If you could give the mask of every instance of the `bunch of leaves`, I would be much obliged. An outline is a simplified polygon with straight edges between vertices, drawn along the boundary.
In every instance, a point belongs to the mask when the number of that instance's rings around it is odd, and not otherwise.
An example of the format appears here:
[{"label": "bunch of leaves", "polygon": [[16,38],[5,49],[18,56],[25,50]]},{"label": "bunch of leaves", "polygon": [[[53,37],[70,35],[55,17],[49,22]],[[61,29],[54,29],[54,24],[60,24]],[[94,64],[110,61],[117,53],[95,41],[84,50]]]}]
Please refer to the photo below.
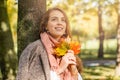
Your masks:
[{"label": "bunch of leaves", "polygon": [[60,56],[64,56],[67,52],[69,50],[73,50],[74,52],[74,54],[76,54],[80,53],[80,46],[79,42],[71,41],[72,42],[62,41],[61,43],[57,45],[54,49],[55,53],[55,55]]}]

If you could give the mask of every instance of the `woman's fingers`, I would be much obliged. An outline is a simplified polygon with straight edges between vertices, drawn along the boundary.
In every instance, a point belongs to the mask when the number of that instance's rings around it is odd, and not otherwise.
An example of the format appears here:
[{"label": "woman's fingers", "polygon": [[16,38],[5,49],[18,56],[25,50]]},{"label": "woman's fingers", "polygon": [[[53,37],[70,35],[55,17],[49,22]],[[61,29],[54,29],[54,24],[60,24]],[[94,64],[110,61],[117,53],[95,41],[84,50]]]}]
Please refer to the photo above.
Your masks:
[{"label": "woman's fingers", "polygon": [[76,57],[74,56],[74,52],[72,50],[68,50],[68,51],[62,58],[61,62],[60,63],[60,68],[59,66],[60,72],[59,70],[60,73],[64,71],[68,66],[72,64],[72,65],[76,65]]},{"label": "woman's fingers", "polygon": [[69,60],[69,64],[73,64],[76,65],[76,62],[72,60]]},{"label": "woman's fingers", "polygon": [[76,62],[76,57],[74,55],[74,51],[72,50],[68,50],[67,54],[66,55],[68,59],[68,60]]},{"label": "woman's fingers", "polygon": [[69,50],[66,52],[70,53],[74,53],[74,51],[73,50]]}]

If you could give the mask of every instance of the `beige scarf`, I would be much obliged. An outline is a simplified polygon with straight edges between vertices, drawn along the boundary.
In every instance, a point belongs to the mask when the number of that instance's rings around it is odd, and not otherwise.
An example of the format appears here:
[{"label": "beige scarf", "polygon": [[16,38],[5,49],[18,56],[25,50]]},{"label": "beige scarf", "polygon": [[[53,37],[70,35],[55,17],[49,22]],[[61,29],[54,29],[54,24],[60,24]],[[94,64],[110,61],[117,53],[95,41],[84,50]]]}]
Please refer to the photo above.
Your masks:
[{"label": "beige scarf", "polygon": [[[56,71],[59,67],[59,66],[61,59],[60,57],[57,57],[53,55],[54,53],[53,46],[54,48],[56,44],[58,44],[60,43],[48,34],[49,33],[43,32],[45,33],[41,33],[40,36],[43,43],[45,47],[48,54],[49,61],[50,65],[52,71]],[[61,80],[74,80],[72,77],[70,72],[69,69],[66,69],[60,76]]]}]

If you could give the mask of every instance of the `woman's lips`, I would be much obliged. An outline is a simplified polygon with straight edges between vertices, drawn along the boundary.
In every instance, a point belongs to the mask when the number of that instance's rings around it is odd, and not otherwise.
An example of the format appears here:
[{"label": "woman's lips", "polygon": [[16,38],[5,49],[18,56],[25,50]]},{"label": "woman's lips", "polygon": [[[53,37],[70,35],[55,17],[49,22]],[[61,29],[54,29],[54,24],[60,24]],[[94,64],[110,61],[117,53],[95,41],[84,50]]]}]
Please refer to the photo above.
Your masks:
[{"label": "woman's lips", "polygon": [[61,27],[55,27],[55,29],[59,31],[63,30],[63,28]]}]

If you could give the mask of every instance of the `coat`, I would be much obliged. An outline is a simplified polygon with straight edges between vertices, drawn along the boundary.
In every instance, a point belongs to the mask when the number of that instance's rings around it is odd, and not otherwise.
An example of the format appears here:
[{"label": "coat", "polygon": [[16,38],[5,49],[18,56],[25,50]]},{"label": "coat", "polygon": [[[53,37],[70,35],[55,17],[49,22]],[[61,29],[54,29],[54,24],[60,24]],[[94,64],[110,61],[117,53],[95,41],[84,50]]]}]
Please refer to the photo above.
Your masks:
[{"label": "coat", "polygon": [[19,62],[18,72],[17,75],[16,80],[50,80],[50,67],[48,59],[48,56],[45,48],[41,41],[42,40],[37,40],[37,41],[30,43],[23,51],[20,57]]}]

